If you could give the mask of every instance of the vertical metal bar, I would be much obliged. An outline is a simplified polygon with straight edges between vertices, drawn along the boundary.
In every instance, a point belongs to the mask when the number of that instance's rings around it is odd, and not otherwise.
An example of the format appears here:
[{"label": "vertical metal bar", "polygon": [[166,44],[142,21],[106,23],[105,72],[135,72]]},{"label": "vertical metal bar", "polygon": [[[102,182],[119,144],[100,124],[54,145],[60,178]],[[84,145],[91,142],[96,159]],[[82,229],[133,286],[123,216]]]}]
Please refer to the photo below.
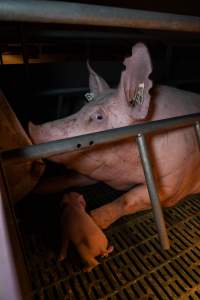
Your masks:
[{"label": "vertical metal bar", "polygon": [[30,86],[30,77],[29,62],[28,47],[27,49],[25,38],[23,27],[23,24],[20,24],[20,36],[21,40],[22,54],[24,69],[25,75],[26,85],[28,88],[29,90]]},{"label": "vertical metal bar", "polygon": [[3,59],[2,52],[0,52],[0,64],[3,65]]},{"label": "vertical metal bar", "polygon": [[61,116],[61,115],[63,104],[63,95],[59,95],[58,97],[57,110],[56,116],[58,120]]},{"label": "vertical metal bar", "polygon": [[1,240],[0,249],[0,299],[14,299],[12,300],[32,299],[31,294],[30,284],[28,278],[28,274],[26,270],[24,259],[22,254],[18,236],[17,230],[9,197],[8,188],[2,164],[1,154],[0,157],[0,242]]},{"label": "vertical metal bar", "polygon": [[196,120],[195,126],[195,130],[198,143],[199,149],[200,151],[200,123],[197,121]]},{"label": "vertical metal bar", "polygon": [[171,67],[172,63],[172,54],[173,52],[172,45],[168,45],[166,51],[165,66],[165,80],[169,80],[170,76]]},{"label": "vertical metal bar", "polygon": [[166,227],[162,210],[159,198],[157,192],[156,187],[149,156],[146,142],[145,137],[143,134],[138,134],[137,139],[138,144],[139,148],[139,151],[142,162],[144,172],[147,186],[152,206],[158,233],[162,248],[166,250],[170,248],[170,246]]}]

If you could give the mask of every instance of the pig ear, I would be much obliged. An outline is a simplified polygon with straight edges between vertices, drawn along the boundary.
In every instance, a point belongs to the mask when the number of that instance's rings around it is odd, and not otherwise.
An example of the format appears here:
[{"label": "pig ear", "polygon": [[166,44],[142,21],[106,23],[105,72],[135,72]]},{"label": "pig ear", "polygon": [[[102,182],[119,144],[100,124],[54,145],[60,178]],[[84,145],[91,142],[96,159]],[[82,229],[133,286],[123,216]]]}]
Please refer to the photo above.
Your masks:
[{"label": "pig ear", "polygon": [[120,97],[125,98],[128,103],[128,105],[132,106],[132,115],[134,119],[144,119],[147,115],[149,108],[150,100],[150,96],[149,91],[152,86],[152,82],[149,78],[149,76],[152,71],[152,66],[150,56],[148,50],[144,44],[138,42],[132,49],[132,55],[124,60],[124,64],[126,68],[122,73],[119,88]]},{"label": "pig ear", "polygon": [[90,92],[94,94],[94,96],[95,96],[105,91],[106,90],[110,89],[109,85],[107,84],[105,80],[96,73],[91,67],[89,63],[89,61],[87,61],[87,66],[89,73],[89,82]]},{"label": "pig ear", "polygon": [[28,129],[29,135],[32,141],[34,141],[34,140],[36,133],[37,125],[33,124],[30,120],[28,123]]}]

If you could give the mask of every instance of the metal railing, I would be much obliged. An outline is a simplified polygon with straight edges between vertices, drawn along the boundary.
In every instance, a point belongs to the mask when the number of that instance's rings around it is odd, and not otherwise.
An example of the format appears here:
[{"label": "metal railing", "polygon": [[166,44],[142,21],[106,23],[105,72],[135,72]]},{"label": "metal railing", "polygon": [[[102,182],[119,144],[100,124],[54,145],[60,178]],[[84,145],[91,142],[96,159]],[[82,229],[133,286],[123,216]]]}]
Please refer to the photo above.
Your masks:
[{"label": "metal railing", "polygon": [[155,220],[161,244],[164,249],[169,249],[170,246],[161,206],[157,191],[156,190],[156,186],[153,174],[146,141],[145,134],[161,131],[170,130],[177,128],[194,125],[199,146],[200,144],[200,113],[193,114],[166,119],[153,121],[145,123],[119,128],[83,135],[36,145],[32,145],[17,149],[1,152],[2,159],[8,163],[18,163],[22,161],[44,158],[55,155],[62,154],[67,151],[77,151],[89,148],[105,143],[113,142],[133,137],[137,137],[137,141],[144,172],[147,186],[153,210]]},{"label": "metal railing", "polygon": [[8,0],[6,1],[0,1],[0,20],[5,21],[16,21],[29,22],[50,23],[73,24],[85,25],[113,27],[135,28],[165,30],[189,32],[200,32],[200,18],[191,16],[173,14],[138,10],[123,8],[105,6],[101,5],[94,5],[56,1],[38,1],[28,0],[30,1],[22,0]]},{"label": "metal railing", "polygon": [[[109,27],[134,28],[153,30],[164,30],[200,33],[200,18],[196,17],[156,12],[104,6],[64,2],[58,1],[7,0],[5,1],[0,1],[0,21],[10,21],[69,24],[73,24]],[[16,163],[20,161],[46,157],[59,154],[68,151],[73,151],[82,149],[100,144],[119,140],[135,136],[138,144],[142,161],[147,185],[152,205],[158,232],[162,247],[165,249],[169,249],[169,241],[160,203],[157,193],[155,183],[149,158],[145,135],[151,132],[156,132],[160,130],[169,130],[175,127],[191,126],[195,126],[196,134],[200,146],[200,114],[194,114],[170,119],[162,120],[100,132],[47,143],[38,145],[34,145],[18,149],[7,151],[1,153],[4,162]],[[0,207],[0,215],[3,223],[0,234],[2,238],[1,241],[1,256],[4,260],[1,275],[5,284],[0,295],[17,300],[22,299],[28,299],[26,292],[22,291],[19,280],[23,281],[21,277],[16,279],[16,274],[14,267],[12,255],[11,251],[5,251],[6,255],[4,255],[4,245],[8,249],[16,249],[17,241],[16,236],[15,247],[11,243],[12,233],[8,236],[4,235],[8,232],[8,227],[7,220],[11,221],[12,217],[8,208]],[[2,160],[0,160],[0,185],[2,190],[0,192],[0,205],[7,203],[4,187],[3,176],[1,170],[1,166]],[[23,56],[26,67],[28,61],[26,49],[24,49]],[[18,257],[15,260],[23,264],[23,260]],[[5,272],[11,272],[8,277]],[[24,42],[21,48],[25,48]],[[9,254],[8,258],[5,256]]]}]

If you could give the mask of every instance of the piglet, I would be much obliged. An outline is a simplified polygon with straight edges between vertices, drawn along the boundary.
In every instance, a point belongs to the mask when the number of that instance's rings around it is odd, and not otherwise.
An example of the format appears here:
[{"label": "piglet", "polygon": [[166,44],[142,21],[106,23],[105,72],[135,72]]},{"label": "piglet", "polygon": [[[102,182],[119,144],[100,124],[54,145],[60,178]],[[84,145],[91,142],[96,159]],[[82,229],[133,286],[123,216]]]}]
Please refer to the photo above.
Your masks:
[{"label": "piglet", "polygon": [[68,245],[70,241],[72,241],[86,265],[83,271],[85,272],[89,272],[95,267],[99,264],[95,257],[100,256],[106,256],[113,251],[113,247],[108,245],[108,241],[105,235],[89,215],[85,212],[86,203],[82,195],[74,192],[64,195],[62,203],[62,208],[63,210],[61,220],[62,238],[61,249],[59,259],[61,262],[66,257]]}]

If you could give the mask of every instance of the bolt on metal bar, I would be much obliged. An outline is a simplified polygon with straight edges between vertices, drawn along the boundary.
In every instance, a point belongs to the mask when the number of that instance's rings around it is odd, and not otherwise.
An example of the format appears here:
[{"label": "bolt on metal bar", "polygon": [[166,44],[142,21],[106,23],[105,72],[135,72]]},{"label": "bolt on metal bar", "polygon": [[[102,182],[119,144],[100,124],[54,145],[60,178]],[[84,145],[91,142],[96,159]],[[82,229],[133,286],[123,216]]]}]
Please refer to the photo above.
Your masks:
[{"label": "bolt on metal bar", "polygon": [[139,124],[118,128],[108,130],[84,135],[49,142],[41,144],[27,146],[22,148],[4,151],[2,152],[2,156],[3,160],[11,163],[49,157],[50,156],[61,154],[67,151],[71,151],[80,150],[93,147],[104,143],[114,142],[120,140],[136,136],[140,133],[142,134],[164,130],[169,130],[173,128],[189,126],[194,125],[195,121],[200,121],[200,113],[196,114],[193,114],[171,118],[148,122],[147,123]]},{"label": "bolt on metal bar", "polygon": [[190,32],[200,33],[200,18],[198,17],[173,14],[148,11],[144,11],[125,8],[113,7],[98,5],[85,4],[59,1],[46,1],[38,0],[37,3],[33,0],[8,0],[4,1],[0,1],[0,21],[14,21],[29,22],[50,23],[73,24],[98,26],[131,28],[150,29]]},{"label": "bolt on metal bar", "polygon": [[167,231],[161,206],[158,194],[156,188],[155,182],[149,156],[148,149],[145,137],[143,134],[138,134],[137,139],[137,141],[139,149],[140,156],[142,163],[146,181],[146,183],[150,198],[152,206],[154,217],[155,220],[158,233],[162,248],[165,250],[169,249],[170,247]]},{"label": "bolt on metal bar", "polygon": [[200,123],[198,120],[195,125],[195,130],[198,144],[199,148],[200,151]]}]

